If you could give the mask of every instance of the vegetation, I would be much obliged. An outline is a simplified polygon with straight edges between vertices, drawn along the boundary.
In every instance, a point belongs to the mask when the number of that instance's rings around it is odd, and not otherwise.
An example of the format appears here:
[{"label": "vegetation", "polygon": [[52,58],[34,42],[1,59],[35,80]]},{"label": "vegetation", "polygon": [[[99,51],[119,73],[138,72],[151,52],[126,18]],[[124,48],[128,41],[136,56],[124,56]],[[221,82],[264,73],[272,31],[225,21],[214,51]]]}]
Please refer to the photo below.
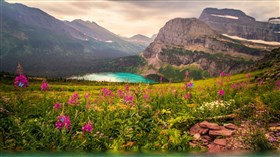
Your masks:
[{"label": "vegetation", "polygon": [[[232,76],[222,72],[220,77],[205,80],[193,81],[186,75],[186,82],[180,83],[155,84],[151,85],[147,84],[111,83],[100,82],[55,80],[43,81],[38,78],[31,78],[25,79],[25,75],[21,73],[17,75],[16,79],[2,75],[0,89],[1,93],[0,104],[1,151],[7,150],[42,151],[88,151],[125,150],[138,151],[151,150],[186,151],[195,150],[188,143],[193,138],[189,133],[190,126],[197,122],[211,117],[237,114],[237,121],[248,120],[265,124],[280,121],[279,112],[280,87],[279,80],[275,82],[254,82],[253,78],[258,72],[245,75],[241,74]],[[270,148],[269,144],[261,141],[262,137],[257,141],[260,149]],[[251,136],[259,136],[259,132]]]}]

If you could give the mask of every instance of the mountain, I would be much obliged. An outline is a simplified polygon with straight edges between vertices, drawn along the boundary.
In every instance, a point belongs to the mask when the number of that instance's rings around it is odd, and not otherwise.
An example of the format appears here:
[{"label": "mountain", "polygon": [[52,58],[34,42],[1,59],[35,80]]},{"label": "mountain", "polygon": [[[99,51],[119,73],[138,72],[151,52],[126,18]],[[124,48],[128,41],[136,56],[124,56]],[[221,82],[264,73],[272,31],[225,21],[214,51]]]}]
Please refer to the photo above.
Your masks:
[{"label": "mountain", "polygon": [[80,20],[75,20],[71,22],[61,21],[51,16],[39,9],[33,8],[20,4],[11,4],[4,1],[1,4],[1,41],[2,39],[0,57],[1,61],[0,68],[1,71],[14,72],[17,63],[20,62],[30,74],[34,75],[57,76],[65,76],[88,72],[92,69],[92,63],[105,58],[113,58],[134,55],[142,51],[145,47],[139,44],[126,41],[114,34],[93,22],[88,22]]},{"label": "mountain", "polygon": [[[142,69],[141,73],[148,76],[155,74],[163,75],[169,79],[173,79],[171,73],[179,75],[183,77],[186,70],[192,71],[201,77],[206,76],[213,76],[218,74],[222,71],[236,73],[246,69],[253,61],[261,58],[270,50],[278,46],[274,46],[255,43],[248,41],[241,41],[224,36],[212,29],[205,23],[195,18],[178,18],[168,21],[160,30],[156,38],[142,54],[142,56],[147,60],[147,66]],[[179,80],[179,77],[174,79]]]},{"label": "mountain", "polygon": [[144,45],[145,46],[147,47],[153,40],[153,39],[143,35],[139,34],[135,35],[131,37],[128,39],[129,41]]},{"label": "mountain", "polygon": [[[219,33],[222,34],[226,34],[232,36],[236,36],[248,39],[252,39],[268,41],[276,41],[280,42],[280,35],[279,33],[280,29],[280,25],[279,23],[271,22],[264,22],[256,21],[255,18],[251,17],[247,15],[243,12],[239,10],[231,9],[221,9],[211,8],[208,8],[204,9],[199,18],[199,19],[207,24],[213,29]],[[271,19],[270,21],[275,21],[275,19]]]}]

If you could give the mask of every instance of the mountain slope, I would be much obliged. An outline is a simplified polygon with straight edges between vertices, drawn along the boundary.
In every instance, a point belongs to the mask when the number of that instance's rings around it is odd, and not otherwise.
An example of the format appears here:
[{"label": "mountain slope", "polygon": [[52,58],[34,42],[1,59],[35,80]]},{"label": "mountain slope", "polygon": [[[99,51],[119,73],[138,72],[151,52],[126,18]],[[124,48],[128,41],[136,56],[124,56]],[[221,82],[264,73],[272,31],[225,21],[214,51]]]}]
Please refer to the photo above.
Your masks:
[{"label": "mountain slope", "polygon": [[136,43],[143,45],[147,47],[153,40],[153,39],[143,35],[139,34],[135,35],[129,38],[127,38],[128,41]]},{"label": "mountain slope", "polygon": [[275,46],[270,46],[242,41],[234,40],[225,36],[221,35],[212,29],[205,23],[195,18],[178,18],[168,21],[160,30],[156,38],[142,54],[147,61],[148,65],[142,70],[142,74],[146,75],[155,74],[164,74],[167,69],[172,70],[170,66],[174,69],[182,73],[188,68],[192,68],[194,67],[198,70],[206,71],[210,75],[216,75],[223,71],[235,73],[239,72],[247,68],[252,62],[252,60],[256,60],[262,58],[268,50],[273,48]]},{"label": "mountain slope", "polygon": [[[100,36],[110,34],[117,42],[107,42],[86,34],[85,31],[91,33],[95,30],[89,26],[95,25],[97,24],[84,24],[87,22],[82,22],[87,30],[82,29],[78,29],[82,27],[75,27],[66,22],[59,20],[36,8],[31,8],[21,4],[10,4],[2,1],[1,6],[1,37],[2,43],[0,56],[1,60],[0,69],[1,71],[14,72],[16,66],[18,62],[22,63],[26,70],[35,75],[58,76],[65,76],[71,74],[71,71],[78,73],[90,72],[91,67],[91,63],[104,58],[114,58],[124,56],[134,55],[142,51],[145,47],[122,40],[112,33],[99,26],[95,33],[100,31]],[[85,63],[89,63],[86,66]]]},{"label": "mountain slope", "polygon": [[280,33],[279,35],[280,28],[280,24],[278,24],[270,22],[264,22],[256,21],[254,18],[247,15],[243,12],[239,10],[231,9],[221,9],[211,8],[208,8],[204,9],[199,18],[199,19],[207,24],[213,29],[217,31],[218,33],[222,34],[226,34],[232,36],[236,36],[248,39],[253,39],[269,41],[276,41],[280,42]]}]

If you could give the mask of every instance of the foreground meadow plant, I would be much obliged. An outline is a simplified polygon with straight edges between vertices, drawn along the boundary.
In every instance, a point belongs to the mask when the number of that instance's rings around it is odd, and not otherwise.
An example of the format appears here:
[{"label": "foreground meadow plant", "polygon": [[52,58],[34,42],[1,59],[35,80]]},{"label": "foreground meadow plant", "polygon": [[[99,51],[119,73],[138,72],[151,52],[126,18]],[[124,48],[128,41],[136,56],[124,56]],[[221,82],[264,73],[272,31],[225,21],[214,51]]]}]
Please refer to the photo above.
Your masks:
[{"label": "foreground meadow plant", "polygon": [[62,130],[60,129],[66,128],[68,130],[72,129],[71,128],[71,122],[69,116],[68,116],[61,115],[57,117],[57,121],[55,125],[57,129]]},{"label": "foreground meadow plant", "polygon": [[23,71],[23,67],[19,64],[18,64],[16,72],[16,76],[14,82],[14,86],[16,87],[20,87],[20,88],[24,87],[28,87],[28,80],[26,76],[24,75]]},{"label": "foreground meadow plant", "polygon": [[87,133],[91,133],[93,130],[92,124],[93,123],[89,122],[87,123],[82,127],[83,133],[83,134]]},{"label": "foreground meadow plant", "polygon": [[42,82],[41,87],[41,91],[48,91],[49,89],[49,85],[46,79],[45,78]]},{"label": "foreground meadow plant", "polygon": [[79,105],[79,98],[78,93],[75,92],[69,99],[68,104],[71,105]]}]

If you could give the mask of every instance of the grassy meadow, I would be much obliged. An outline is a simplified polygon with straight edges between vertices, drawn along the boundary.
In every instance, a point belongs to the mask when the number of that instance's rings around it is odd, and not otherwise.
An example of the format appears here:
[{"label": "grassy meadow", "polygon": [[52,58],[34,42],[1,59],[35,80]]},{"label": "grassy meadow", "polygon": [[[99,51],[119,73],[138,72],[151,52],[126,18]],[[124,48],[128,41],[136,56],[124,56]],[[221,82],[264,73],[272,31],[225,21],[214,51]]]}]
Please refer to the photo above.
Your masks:
[{"label": "grassy meadow", "polygon": [[[48,80],[46,88],[42,89],[42,78],[29,78],[28,87],[14,85],[14,77],[2,77],[0,87],[0,117],[0,147],[1,151],[94,151],[201,151],[205,151],[195,147],[191,147],[189,143],[193,138],[189,133],[189,129],[193,124],[206,120],[218,123],[231,122],[238,124],[243,120],[248,120],[265,126],[272,122],[280,122],[280,107],[279,103],[280,97],[280,86],[279,81],[255,80],[255,77],[260,71],[248,74],[228,75],[223,73],[219,77],[203,80],[193,81],[187,77],[185,82],[176,83],[139,84],[98,82],[67,80]],[[228,115],[234,116],[234,119],[218,118]],[[248,140],[255,140],[249,136]]]}]

